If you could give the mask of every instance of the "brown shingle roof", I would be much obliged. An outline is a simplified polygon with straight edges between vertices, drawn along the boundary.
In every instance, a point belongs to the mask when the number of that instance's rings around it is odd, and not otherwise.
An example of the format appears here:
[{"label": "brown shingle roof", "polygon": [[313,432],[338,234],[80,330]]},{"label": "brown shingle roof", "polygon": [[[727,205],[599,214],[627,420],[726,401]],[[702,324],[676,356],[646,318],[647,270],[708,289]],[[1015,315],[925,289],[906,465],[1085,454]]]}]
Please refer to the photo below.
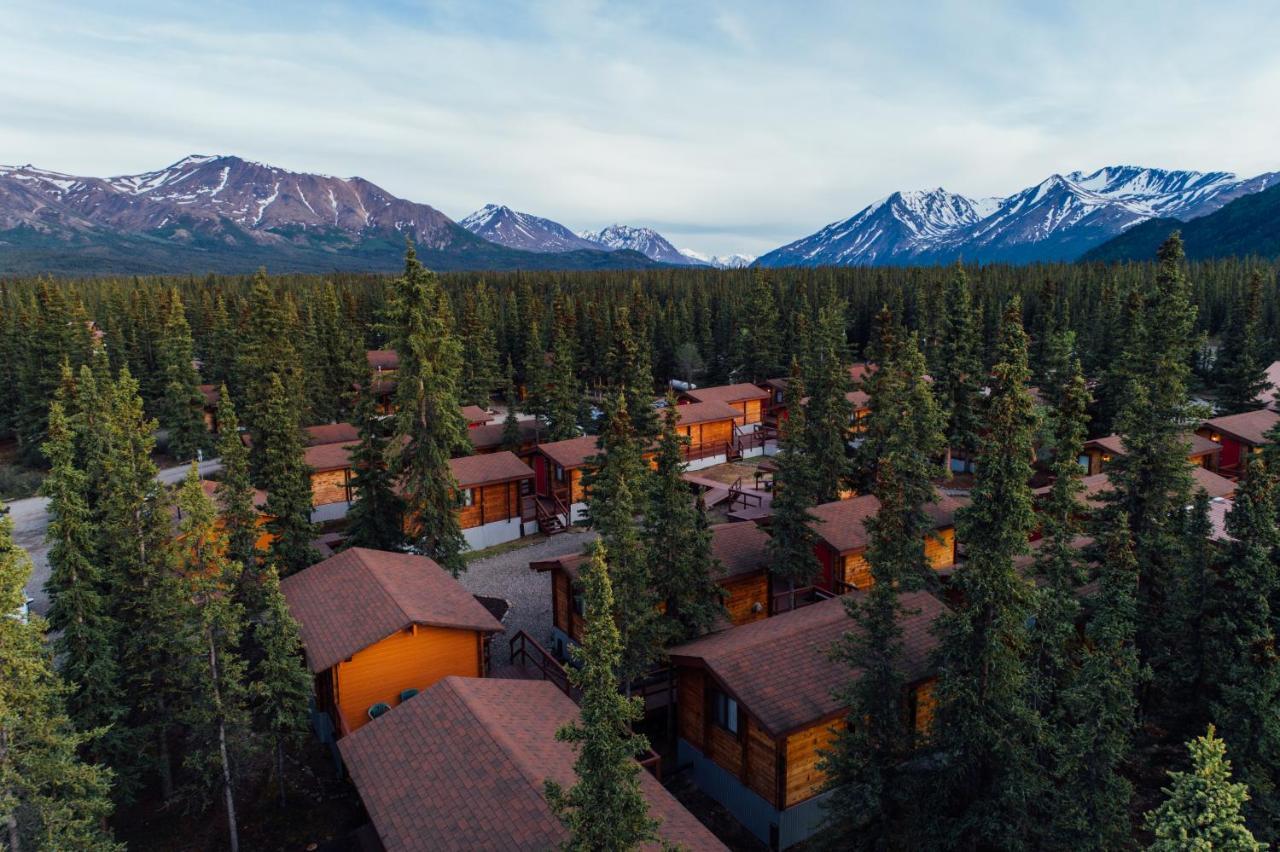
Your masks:
[{"label": "brown shingle roof", "polygon": [[1266,385],[1255,397],[1257,404],[1270,407],[1274,407],[1276,403],[1276,393],[1280,386],[1280,361],[1274,361],[1265,369]]},{"label": "brown shingle roof", "polygon": [[[1126,452],[1120,435],[1113,434],[1090,440],[1083,445],[1086,449],[1095,446],[1112,456],[1124,455]],[[1198,456],[1215,453],[1221,451],[1221,445],[1195,433],[1190,433],[1183,437],[1190,443],[1189,456]]]},{"label": "brown shingle roof", "polygon": [[349,423],[337,423],[335,424],[325,424],[305,427],[304,431],[307,435],[307,446],[315,446],[327,444],[353,442],[358,440],[359,436],[357,427]]},{"label": "brown shingle roof", "polygon": [[491,418],[491,414],[483,408],[476,405],[466,405],[461,407],[461,413],[468,424],[486,424]]},{"label": "brown shingle roof", "polygon": [[198,389],[202,396],[206,407],[215,408],[219,404],[220,398],[220,386],[212,384],[200,384]]},{"label": "brown shingle roof", "polygon": [[576,580],[579,576],[581,566],[585,564],[588,558],[586,554],[571,554],[540,560],[530,561],[531,570],[542,572],[550,571],[556,568],[563,570],[571,579]]},{"label": "brown shingle roof", "polygon": [[533,478],[533,470],[510,451],[503,451],[495,453],[469,456],[452,459],[448,462],[452,472],[460,487],[469,488],[502,482]]},{"label": "brown shingle roof", "polygon": [[366,356],[369,367],[373,369],[393,370],[398,368],[399,364],[398,353],[394,350],[368,350]]},{"label": "brown shingle roof", "polygon": [[[1213,499],[1231,496],[1235,491],[1235,483],[1228,479],[1201,466],[1193,466],[1190,472],[1192,480],[1192,492],[1202,489]],[[1104,472],[1080,478],[1083,489],[1078,495],[1079,503],[1088,508],[1098,508],[1104,505],[1104,496],[1115,489],[1109,474]],[[1052,485],[1036,488],[1033,493],[1036,497],[1044,497],[1050,493]]]},{"label": "brown shingle roof", "polygon": [[[555,848],[568,837],[565,828],[548,808],[543,783],[551,779],[567,789],[575,783],[576,747],[555,738],[556,729],[577,719],[578,707],[549,681],[466,678],[451,675],[339,741],[342,756],[385,850],[543,850]],[[646,771],[639,780],[651,814],[662,822],[658,832],[664,840],[692,850],[719,850],[725,847]]]},{"label": "brown shingle roof", "polygon": [[694,424],[727,420],[742,416],[742,412],[726,403],[717,401],[709,401],[676,405],[679,425],[685,426]]},{"label": "brown shingle roof", "polygon": [[[214,501],[216,506],[221,510],[221,504],[217,496],[216,491],[219,483],[212,480],[202,479],[200,484],[205,496]],[[253,489],[253,504],[256,509],[260,510],[264,507],[267,500],[267,492],[261,489]]]},{"label": "brown shingle roof", "polygon": [[755,399],[768,399],[769,393],[752,383],[738,383],[729,385],[700,388],[696,388],[685,391],[683,395],[697,402],[711,402],[732,403]]},{"label": "brown shingle roof", "polygon": [[[878,512],[880,503],[874,495],[860,495],[847,500],[835,501],[814,507],[810,512],[819,521],[812,525],[816,534],[838,553],[843,553],[865,549],[868,545],[868,537],[865,522]],[[933,520],[936,528],[953,527],[955,513],[966,501],[938,492],[936,502],[925,505],[925,511]]]},{"label": "brown shingle roof", "polygon": [[309,667],[316,674],[391,635],[414,624],[490,632],[504,629],[461,585],[431,559],[422,556],[353,547],[281,581],[281,589],[298,624]]},{"label": "brown shingle roof", "polygon": [[854,390],[847,393],[845,397],[847,401],[851,403],[855,411],[861,410],[869,408],[870,397],[865,391],[859,390]]},{"label": "brown shingle roof", "polygon": [[1254,446],[1261,446],[1269,443],[1266,433],[1272,429],[1280,419],[1280,413],[1267,408],[1219,417],[1205,421],[1204,428],[1219,432]]},{"label": "brown shingle roof", "polygon": [[304,462],[315,472],[323,472],[343,469],[350,466],[350,453],[358,444],[354,442],[346,443],[328,443],[308,447],[304,452]]},{"label": "brown shingle roof", "polygon": [[768,566],[769,561],[766,549],[770,536],[755,523],[726,523],[711,526],[713,556],[720,561],[722,569],[719,578],[726,579],[763,570]]},{"label": "brown shingle roof", "polygon": [[[845,611],[843,598],[835,598],[760,621],[724,630],[671,649],[670,655],[676,664],[703,664],[772,736],[779,736],[838,714],[843,708],[831,695],[833,689],[848,682],[852,673],[847,665],[832,659],[829,650],[844,633],[859,629]],[[902,618],[902,675],[911,683],[928,675],[930,656],[938,644],[929,627],[946,608],[938,599],[925,592],[910,592],[900,598],[906,613]]]},{"label": "brown shingle roof", "polygon": [[[505,426],[504,421],[477,426],[468,430],[468,436],[476,450],[481,450],[493,449],[502,445]],[[522,443],[535,441],[539,432],[539,422],[535,419],[517,420],[517,429]]]},{"label": "brown shingle roof", "polygon": [[555,463],[566,469],[571,469],[583,466],[587,460],[598,453],[597,437],[588,435],[556,442],[541,444],[536,448]]}]

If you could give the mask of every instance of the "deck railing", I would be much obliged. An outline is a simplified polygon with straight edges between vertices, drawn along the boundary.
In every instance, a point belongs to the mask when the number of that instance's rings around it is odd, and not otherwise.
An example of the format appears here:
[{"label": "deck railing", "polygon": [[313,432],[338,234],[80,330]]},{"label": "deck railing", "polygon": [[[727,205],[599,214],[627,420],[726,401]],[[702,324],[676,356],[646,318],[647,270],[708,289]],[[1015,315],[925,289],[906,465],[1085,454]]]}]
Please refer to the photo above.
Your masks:
[{"label": "deck railing", "polygon": [[572,696],[567,674],[560,662],[525,631],[519,630],[509,641],[509,662],[515,664],[518,660],[522,663],[531,665],[538,670],[544,679],[552,682],[567,695]]}]

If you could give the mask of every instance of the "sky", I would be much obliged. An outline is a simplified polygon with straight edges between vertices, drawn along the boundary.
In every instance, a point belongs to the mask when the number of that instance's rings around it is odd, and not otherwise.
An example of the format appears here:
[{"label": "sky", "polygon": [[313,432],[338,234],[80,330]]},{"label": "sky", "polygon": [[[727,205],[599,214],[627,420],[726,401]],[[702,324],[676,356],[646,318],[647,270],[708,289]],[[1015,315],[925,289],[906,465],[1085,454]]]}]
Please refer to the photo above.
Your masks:
[{"label": "sky", "polygon": [[711,253],[761,253],[839,220],[893,191],[937,187],[973,196],[1006,195],[1056,174],[1120,163],[1253,174],[1280,169],[1280,20],[1273,3],[1082,2],[1042,3],[929,2],[867,3],[647,2],[411,0],[225,2],[0,0],[0,163],[34,165],[74,174],[105,176],[154,170],[190,154],[232,154],[299,171],[365,177],[395,195],[430,204],[457,220],[490,201],[554,219],[577,231],[618,222],[655,227],[680,247]]}]

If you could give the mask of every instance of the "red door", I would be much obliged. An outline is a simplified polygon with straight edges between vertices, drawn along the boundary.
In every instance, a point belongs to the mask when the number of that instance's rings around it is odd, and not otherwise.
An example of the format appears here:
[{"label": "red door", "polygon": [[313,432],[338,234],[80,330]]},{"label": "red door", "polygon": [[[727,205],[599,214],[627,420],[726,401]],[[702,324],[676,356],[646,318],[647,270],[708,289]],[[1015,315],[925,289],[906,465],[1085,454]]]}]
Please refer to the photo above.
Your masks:
[{"label": "red door", "polygon": [[541,496],[548,496],[548,481],[547,460],[545,456],[539,455],[535,457],[534,471],[535,469],[535,493]]}]

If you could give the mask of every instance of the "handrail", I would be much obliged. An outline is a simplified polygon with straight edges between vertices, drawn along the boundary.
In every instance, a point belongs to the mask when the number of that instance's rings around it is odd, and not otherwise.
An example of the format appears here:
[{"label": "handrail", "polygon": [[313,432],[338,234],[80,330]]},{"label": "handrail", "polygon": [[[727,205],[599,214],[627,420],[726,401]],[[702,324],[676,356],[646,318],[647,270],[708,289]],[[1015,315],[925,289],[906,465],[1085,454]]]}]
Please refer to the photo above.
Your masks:
[{"label": "handrail", "polygon": [[[523,662],[531,662],[536,665],[543,679],[551,681],[567,695],[572,697],[567,674],[562,665],[531,636],[525,630],[520,630],[509,639],[509,662],[513,664],[519,659]],[[534,654],[530,652],[529,644],[533,647]],[[517,641],[521,647],[516,649]]]}]

